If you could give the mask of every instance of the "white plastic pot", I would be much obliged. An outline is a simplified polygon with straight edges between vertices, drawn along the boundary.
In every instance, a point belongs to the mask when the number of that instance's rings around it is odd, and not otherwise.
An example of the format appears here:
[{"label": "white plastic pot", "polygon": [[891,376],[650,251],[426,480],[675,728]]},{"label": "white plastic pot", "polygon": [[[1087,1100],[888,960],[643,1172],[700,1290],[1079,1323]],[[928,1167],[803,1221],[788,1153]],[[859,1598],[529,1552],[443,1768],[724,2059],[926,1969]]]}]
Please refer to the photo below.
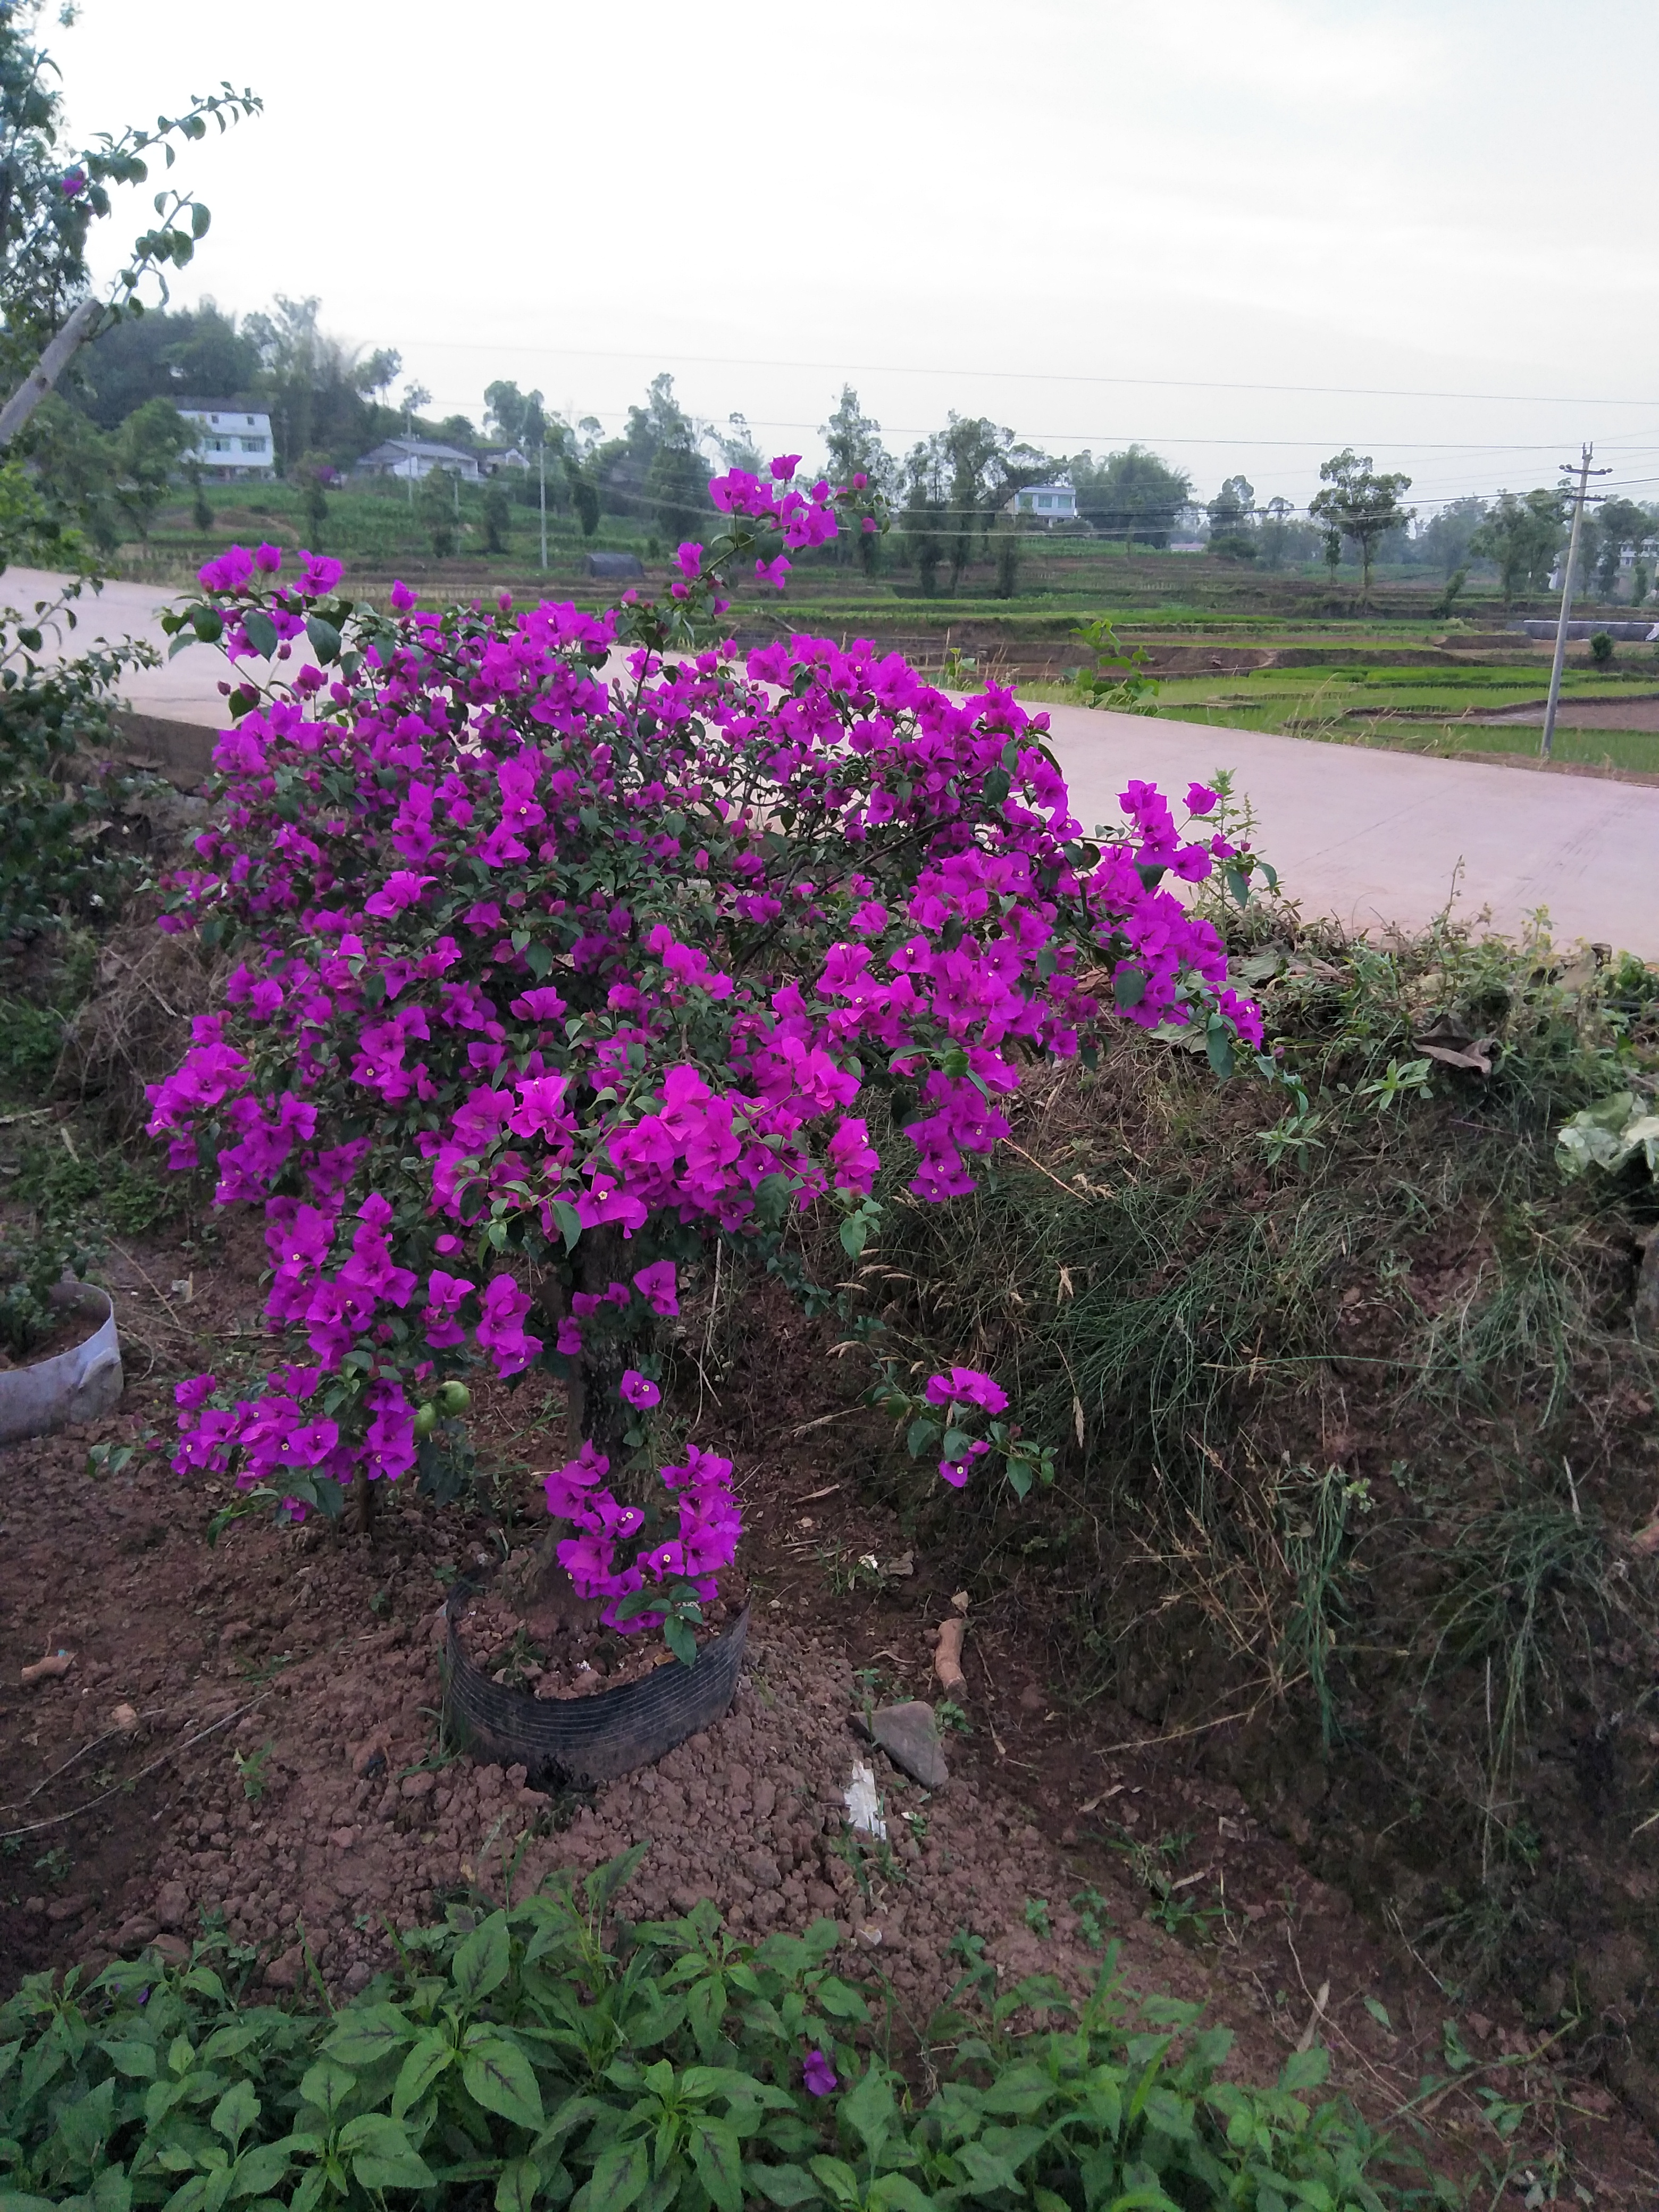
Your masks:
[{"label": "white plastic pot", "polygon": [[124,1391],[124,1377],[112,1303],[106,1291],[88,1284],[65,1284],[52,1293],[51,1303],[60,1310],[84,1315],[91,1333],[67,1351],[24,1367],[0,1372],[0,1444],[51,1433],[69,1425],[95,1419],[115,1409]]}]

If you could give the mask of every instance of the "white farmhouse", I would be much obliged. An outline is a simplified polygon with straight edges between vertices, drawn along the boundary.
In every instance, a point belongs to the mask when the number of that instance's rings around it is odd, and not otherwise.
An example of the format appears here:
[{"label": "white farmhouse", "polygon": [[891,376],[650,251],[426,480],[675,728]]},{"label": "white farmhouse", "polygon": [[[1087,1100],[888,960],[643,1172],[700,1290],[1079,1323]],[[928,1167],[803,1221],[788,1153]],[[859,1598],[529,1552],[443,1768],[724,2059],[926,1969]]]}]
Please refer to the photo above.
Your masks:
[{"label": "white farmhouse", "polygon": [[353,476],[377,476],[422,480],[436,470],[442,470],[469,483],[478,481],[481,474],[476,456],[443,443],[410,437],[393,437],[382,441],[353,464]]},{"label": "white farmhouse", "polygon": [[259,480],[272,477],[276,463],[270,415],[228,399],[179,399],[176,404],[179,414],[197,428],[192,452],[208,478],[219,481]]},{"label": "white farmhouse", "polygon": [[1071,487],[1061,485],[1031,486],[1018,491],[1004,510],[1017,515],[1032,515],[1048,523],[1076,520],[1075,492]]}]

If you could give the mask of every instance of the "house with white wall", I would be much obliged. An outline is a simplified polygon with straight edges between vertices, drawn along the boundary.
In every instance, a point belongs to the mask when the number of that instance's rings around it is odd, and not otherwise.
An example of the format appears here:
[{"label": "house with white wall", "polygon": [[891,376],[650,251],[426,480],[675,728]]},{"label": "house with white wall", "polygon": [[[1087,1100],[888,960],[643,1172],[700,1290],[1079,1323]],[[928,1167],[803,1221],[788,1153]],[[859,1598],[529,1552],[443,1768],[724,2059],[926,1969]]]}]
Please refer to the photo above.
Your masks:
[{"label": "house with white wall", "polygon": [[1048,523],[1075,521],[1077,514],[1075,492],[1069,485],[1038,485],[1018,490],[1004,510],[1017,516],[1029,515]]},{"label": "house with white wall", "polygon": [[179,414],[196,428],[196,438],[189,457],[198,462],[205,478],[223,482],[270,479],[275,473],[274,444],[270,414],[230,399],[184,398],[175,402]]},{"label": "house with white wall", "polygon": [[382,441],[353,464],[351,473],[356,477],[376,476],[421,481],[436,470],[442,470],[468,483],[480,481],[479,463],[474,455],[443,443],[411,437],[393,437]]}]

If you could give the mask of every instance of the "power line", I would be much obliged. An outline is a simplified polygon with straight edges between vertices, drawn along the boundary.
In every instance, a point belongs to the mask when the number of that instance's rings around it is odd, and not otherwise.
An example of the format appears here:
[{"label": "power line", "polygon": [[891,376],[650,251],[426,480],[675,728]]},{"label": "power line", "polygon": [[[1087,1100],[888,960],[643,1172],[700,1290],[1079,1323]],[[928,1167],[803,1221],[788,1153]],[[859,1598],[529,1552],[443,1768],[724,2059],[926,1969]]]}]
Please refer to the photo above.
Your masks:
[{"label": "power line", "polygon": [[433,349],[502,354],[516,352],[565,359],[661,361],[665,356],[683,364],[815,372],[836,375],[902,374],[1133,388],[1248,392],[1287,395],[1413,398],[1485,404],[1547,404],[1581,407],[1656,407],[1659,403],[1652,395],[1637,398],[1584,398],[1581,396],[1483,392],[1405,387],[1364,387],[1176,378],[1161,375],[1128,376],[1032,370],[806,361],[692,354],[665,347],[580,349],[528,340],[491,341],[418,337],[404,343]]}]

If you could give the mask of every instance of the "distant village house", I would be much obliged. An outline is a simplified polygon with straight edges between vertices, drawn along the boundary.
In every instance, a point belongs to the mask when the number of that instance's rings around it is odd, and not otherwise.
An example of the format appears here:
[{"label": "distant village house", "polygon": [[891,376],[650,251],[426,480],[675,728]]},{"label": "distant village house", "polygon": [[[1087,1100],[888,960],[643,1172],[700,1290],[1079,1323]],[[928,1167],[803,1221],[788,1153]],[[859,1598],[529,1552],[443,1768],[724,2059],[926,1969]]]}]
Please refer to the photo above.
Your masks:
[{"label": "distant village house", "polygon": [[1031,486],[1018,491],[1004,510],[1016,515],[1030,515],[1046,522],[1074,521],[1077,518],[1075,494],[1072,487],[1060,485]]},{"label": "distant village house", "polygon": [[481,471],[475,455],[443,443],[412,437],[393,437],[382,441],[353,464],[353,477],[387,477],[420,481],[441,469],[466,483],[479,482]]},{"label": "distant village house", "polygon": [[190,456],[198,461],[205,478],[222,482],[269,479],[274,475],[274,448],[269,413],[249,409],[231,400],[210,399],[179,399],[176,404],[179,414],[195,427],[196,435]]}]

